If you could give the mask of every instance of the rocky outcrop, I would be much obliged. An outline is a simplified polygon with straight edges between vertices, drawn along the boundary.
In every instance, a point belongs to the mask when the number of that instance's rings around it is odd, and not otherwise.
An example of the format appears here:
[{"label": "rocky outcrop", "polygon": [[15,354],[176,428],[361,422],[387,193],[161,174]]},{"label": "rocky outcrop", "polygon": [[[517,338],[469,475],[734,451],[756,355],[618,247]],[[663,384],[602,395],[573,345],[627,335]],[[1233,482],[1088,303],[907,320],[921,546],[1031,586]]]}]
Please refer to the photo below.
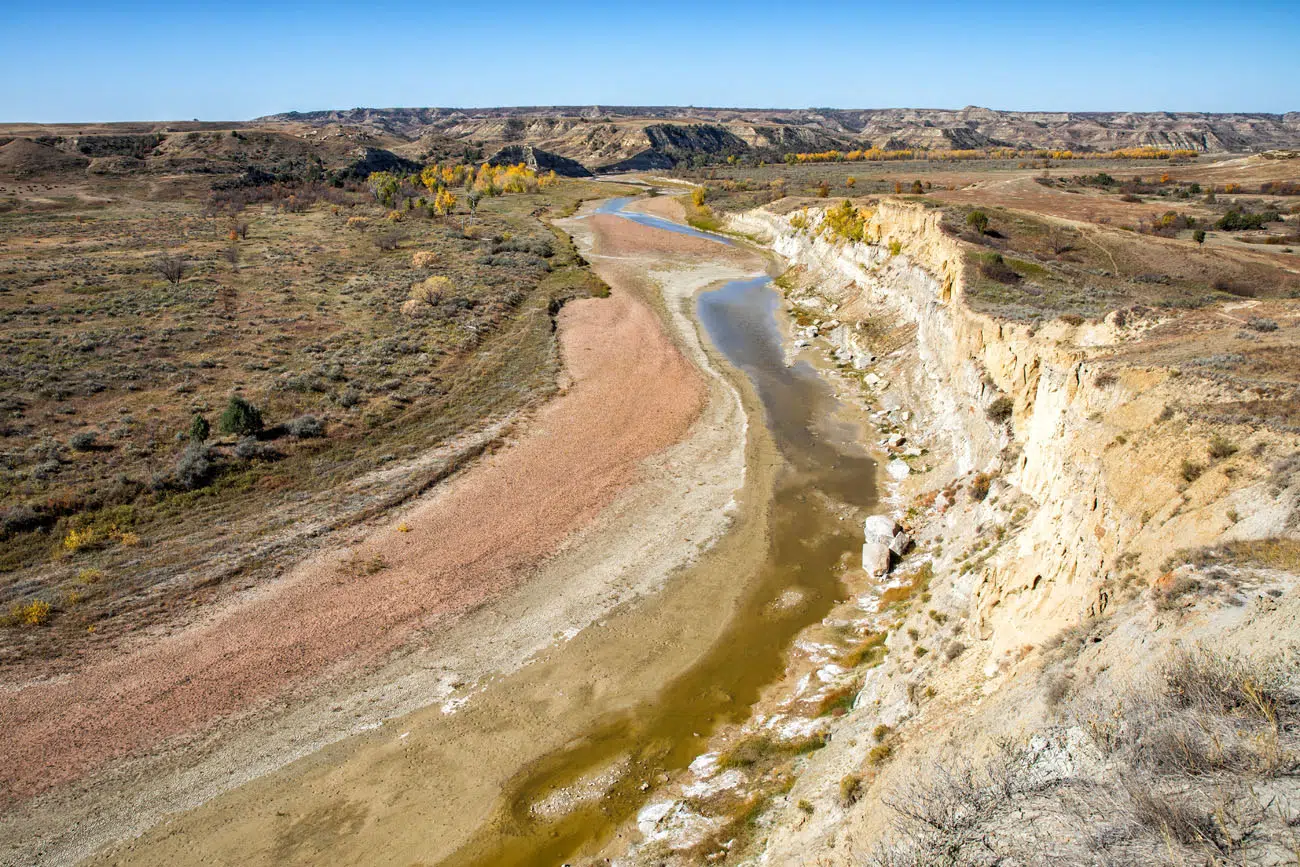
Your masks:
[{"label": "rocky outcrop", "polygon": [[365,147],[361,149],[359,155],[335,174],[344,178],[351,177],[364,178],[375,172],[390,172],[406,174],[418,172],[423,168],[420,163],[401,157],[390,151],[378,148]]},{"label": "rocky outcrop", "polygon": [[[1023,529],[1008,538],[976,574],[969,592],[972,636],[1009,648],[1021,640],[1027,624],[1047,634],[1105,608],[1120,574],[1134,569],[1151,576],[1174,549],[1211,544],[1227,535],[1263,537],[1284,532],[1288,511],[1268,491],[1266,471],[1241,473],[1226,487],[1223,480],[1187,485],[1177,469],[1190,448],[1204,454],[1205,439],[1181,426],[1158,431],[1155,421],[1189,387],[1158,368],[1123,371],[1115,379],[1097,377],[1103,354],[1123,336],[1111,322],[1072,325],[1060,320],[1036,325],[1002,321],[965,305],[966,255],[961,242],[942,231],[939,212],[913,203],[885,201],[872,213],[865,230],[870,243],[848,243],[820,230],[821,212],[814,209],[783,217],[762,209],[732,218],[732,228],[766,240],[790,263],[802,267],[836,317],[831,331],[853,355],[870,352],[855,323],[885,316],[915,328],[915,340],[900,353],[895,382],[875,376],[877,386],[897,395],[896,404],[913,406],[951,461],[945,476],[905,480],[914,489],[936,490],[949,480],[984,472],[995,489],[1031,502]],[[1013,402],[1010,419],[992,418],[986,409],[1000,397]],[[864,561],[881,562],[880,551],[864,551]]]},{"label": "rocky outcrop", "polygon": [[543,174],[554,171],[556,175],[563,177],[583,178],[592,176],[592,172],[575,160],[542,150],[530,145],[511,145],[501,149],[488,160],[489,164],[496,166],[524,164],[528,168],[539,174]]}]

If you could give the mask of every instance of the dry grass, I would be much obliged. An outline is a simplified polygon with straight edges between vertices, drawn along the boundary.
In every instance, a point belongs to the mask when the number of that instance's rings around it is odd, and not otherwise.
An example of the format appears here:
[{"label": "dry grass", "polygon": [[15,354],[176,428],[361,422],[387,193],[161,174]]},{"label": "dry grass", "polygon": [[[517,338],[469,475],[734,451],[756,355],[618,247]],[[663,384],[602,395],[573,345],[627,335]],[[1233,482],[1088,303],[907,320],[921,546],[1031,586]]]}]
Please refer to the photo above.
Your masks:
[{"label": "dry grass", "polygon": [[827,742],[825,736],[817,735],[788,739],[782,739],[766,734],[752,734],[744,737],[719,757],[718,768],[740,768],[745,769],[772,765],[788,758],[812,752],[825,746]]},{"label": "dry grass", "polygon": [[1165,565],[1170,566],[1188,562],[1200,566],[1236,564],[1249,564],[1300,575],[1300,539],[1280,536],[1254,540],[1241,540],[1208,547],[1180,551]]},{"label": "dry grass", "polygon": [[870,862],[881,867],[990,867],[997,864],[1042,865],[1054,864],[1251,865],[1293,863],[1298,853],[1296,797],[1300,795],[1300,694],[1296,688],[1296,658],[1245,659],[1199,650],[1174,653],[1158,671],[1122,697],[1087,695],[1075,697],[1071,706],[1103,755],[1095,760],[1077,751],[1059,729],[1040,733],[1038,746],[1003,745],[991,759],[978,765],[964,757],[944,756],[921,778],[898,787],[882,799],[892,813],[893,837],[878,844]]},{"label": "dry grass", "polygon": [[888,632],[872,632],[854,642],[852,646],[842,652],[837,658],[837,663],[847,668],[856,668],[864,664],[877,665],[883,660],[888,651],[885,642],[888,637]]}]

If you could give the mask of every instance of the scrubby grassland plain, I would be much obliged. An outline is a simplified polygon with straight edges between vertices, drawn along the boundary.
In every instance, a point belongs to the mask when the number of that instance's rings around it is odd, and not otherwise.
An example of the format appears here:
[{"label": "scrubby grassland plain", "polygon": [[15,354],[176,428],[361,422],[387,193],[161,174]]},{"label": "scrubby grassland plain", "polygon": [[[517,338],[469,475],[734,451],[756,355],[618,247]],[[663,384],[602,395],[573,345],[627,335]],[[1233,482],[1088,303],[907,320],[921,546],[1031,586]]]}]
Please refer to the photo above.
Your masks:
[{"label": "scrubby grassland plain", "polygon": [[[475,216],[436,218],[380,206],[365,188],[284,191],[234,212],[191,181],[160,201],[149,198],[151,182],[4,184],[20,204],[0,215],[6,241],[0,249],[0,345],[7,360],[0,371],[4,415],[0,423],[1,603],[9,621],[0,632],[0,663],[14,679],[48,675],[75,666],[78,658],[275,573],[312,538],[407,498],[457,468],[466,453],[422,465],[415,459],[439,444],[529,406],[553,392],[558,368],[552,318],[566,300],[605,292],[571,247],[539,214],[568,212],[584,197],[607,195],[618,187],[573,181],[530,194],[485,197]],[[234,392],[261,411],[263,429],[222,433],[221,416]],[[402,312],[412,288],[433,278],[437,302]],[[178,281],[170,282],[157,267],[164,256],[184,263]],[[190,430],[199,416],[212,428],[205,443],[194,443]]]}]

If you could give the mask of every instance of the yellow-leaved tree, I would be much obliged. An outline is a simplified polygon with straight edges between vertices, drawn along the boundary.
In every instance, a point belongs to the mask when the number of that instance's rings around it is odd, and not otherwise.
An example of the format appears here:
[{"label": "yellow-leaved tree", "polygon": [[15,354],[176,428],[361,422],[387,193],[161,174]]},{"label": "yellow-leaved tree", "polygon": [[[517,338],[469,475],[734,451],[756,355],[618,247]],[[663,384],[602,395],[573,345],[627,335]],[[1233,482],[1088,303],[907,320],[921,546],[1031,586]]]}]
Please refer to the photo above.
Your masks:
[{"label": "yellow-leaved tree", "polygon": [[457,202],[457,197],[448,190],[444,188],[439,190],[435,198],[434,205],[435,213],[439,216],[444,216],[452,212]]}]

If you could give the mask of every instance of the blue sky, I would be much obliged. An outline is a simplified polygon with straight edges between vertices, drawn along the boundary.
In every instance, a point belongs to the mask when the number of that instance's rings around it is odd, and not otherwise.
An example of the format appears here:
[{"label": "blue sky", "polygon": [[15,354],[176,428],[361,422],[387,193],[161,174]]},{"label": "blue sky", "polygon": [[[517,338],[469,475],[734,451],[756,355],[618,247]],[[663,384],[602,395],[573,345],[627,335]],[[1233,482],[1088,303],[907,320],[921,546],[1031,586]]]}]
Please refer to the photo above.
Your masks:
[{"label": "blue sky", "polygon": [[973,104],[1005,109],[1267,111],[1300,111],[1300,0],[1065,2],[894,0],[890,2],[580,2],[327,2],[80,2],[0,0],[0,122],[189,119],[245,119],[277,111],[356,107],[572,104],[665,104],[762,107],[958,107]]}]

